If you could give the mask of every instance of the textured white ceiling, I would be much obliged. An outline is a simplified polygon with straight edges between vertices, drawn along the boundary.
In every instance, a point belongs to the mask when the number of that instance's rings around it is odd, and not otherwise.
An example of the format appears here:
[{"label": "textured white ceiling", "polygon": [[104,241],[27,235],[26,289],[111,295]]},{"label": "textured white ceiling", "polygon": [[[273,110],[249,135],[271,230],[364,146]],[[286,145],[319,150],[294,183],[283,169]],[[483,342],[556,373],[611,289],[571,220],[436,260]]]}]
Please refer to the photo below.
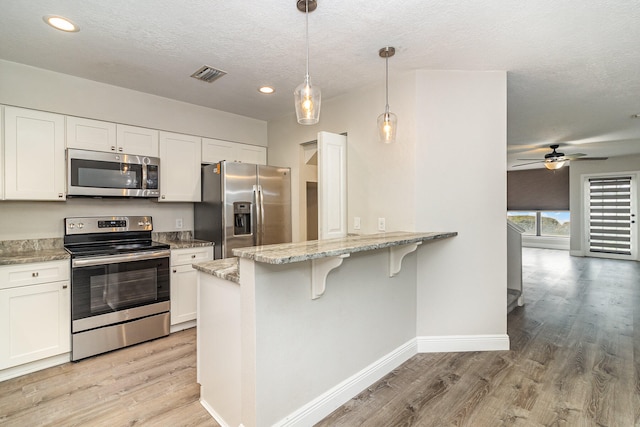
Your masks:
[{"label": "textured white ceiling", "polygon": [[[376,52],[385,45],[396,46],[396,54],[390,62],[391,76],[415,69],[508,70],[508,121],[509,165],[518,158],[544,155],[550,143],[560,143],[564,153],[580,152],[595,156],[609,156],[640,152],[640,120],[630,116],[640,112],[640,6],[637,0],[540,0],[532,1],[496,0],[318,0],[318,9],[309,16],[311,82],[322,88],[324,100],[338,96],[353,88],[383,81],[384,65]],[[305,60],[304,15],[295,8],[296,0],[233,1],[229,0],[113,0],[101,2],[72,0],[4,0],[0,17],[0,58],[268,121],[293,112],[292,90],[303,80]],[[69,34],[57,31],[44,24],[41,17],[48,14],[66,15],[80,26],[81,32]],[[222,69],[228,74],[210,85],[188,77],[204,64]],[[256,89],[265,83],[277,88],[273,96],[260,95]]]}]

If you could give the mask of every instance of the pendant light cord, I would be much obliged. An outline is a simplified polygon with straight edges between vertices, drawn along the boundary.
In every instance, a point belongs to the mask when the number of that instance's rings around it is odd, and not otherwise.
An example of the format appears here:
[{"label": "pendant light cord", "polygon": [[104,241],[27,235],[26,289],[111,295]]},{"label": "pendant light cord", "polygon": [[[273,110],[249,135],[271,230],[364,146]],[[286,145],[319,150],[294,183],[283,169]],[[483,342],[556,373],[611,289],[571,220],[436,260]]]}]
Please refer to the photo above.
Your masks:
[{"label": "pendant light cord", "polygon": [[388,113],[389,111],[388,92],[388,57],[389,56],[385,57],[386,69],[386,100],[385,113]]},{"label": "pendant light cord", "polygon": [[305,79],[308,85],[309,77],[309,40],[308,19],[308,0],[305,0],[305,6],[306,28],[306,74]]}]

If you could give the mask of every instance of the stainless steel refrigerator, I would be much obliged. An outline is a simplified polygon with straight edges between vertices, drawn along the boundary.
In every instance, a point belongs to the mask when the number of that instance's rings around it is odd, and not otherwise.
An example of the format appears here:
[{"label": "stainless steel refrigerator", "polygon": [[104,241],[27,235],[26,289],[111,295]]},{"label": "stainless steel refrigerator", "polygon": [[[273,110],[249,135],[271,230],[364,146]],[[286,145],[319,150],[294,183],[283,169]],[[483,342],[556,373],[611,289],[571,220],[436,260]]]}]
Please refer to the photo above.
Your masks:
[{"label": "stainless steel refrigerator", "polygon": [[201,171],[202,179],[202,201],[194,205],[194,237],[200,239],[214,242],[214,259],[233,257],[232,249],[237,248],[291,242],[291,185],[289,168],[223,161],[217,164],[203,166]]}]

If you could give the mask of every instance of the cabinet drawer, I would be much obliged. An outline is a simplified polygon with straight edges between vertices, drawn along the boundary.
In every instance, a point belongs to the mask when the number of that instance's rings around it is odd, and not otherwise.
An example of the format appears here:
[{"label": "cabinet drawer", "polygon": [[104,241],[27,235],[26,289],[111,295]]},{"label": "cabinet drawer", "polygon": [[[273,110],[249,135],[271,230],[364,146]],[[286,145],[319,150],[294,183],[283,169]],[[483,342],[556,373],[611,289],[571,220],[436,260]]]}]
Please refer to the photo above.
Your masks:
[{"label": "cabinet drawer", "polygon": [[70,262],[67,260],[54,261],[37,263],[20,264],[5,266],[0,266],[0,289],[7,289],[22,286],[61,281],[68,281],[70,277]]},{"label": "cabinet drawer", "polygon": [[209,247],[188,248],[182,249],[177,249],[171,250],[171,266],[175,266],[195,263],[214,259],[213,258],[213,247],[209,246]]}]

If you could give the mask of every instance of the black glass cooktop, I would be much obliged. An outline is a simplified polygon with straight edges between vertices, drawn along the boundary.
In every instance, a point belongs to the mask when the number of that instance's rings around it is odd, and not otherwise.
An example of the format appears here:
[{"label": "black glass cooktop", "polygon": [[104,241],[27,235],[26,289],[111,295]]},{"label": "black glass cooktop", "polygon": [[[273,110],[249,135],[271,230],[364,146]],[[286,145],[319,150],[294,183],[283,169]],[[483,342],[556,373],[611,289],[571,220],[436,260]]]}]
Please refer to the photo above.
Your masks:
[{"label": "black glass cooktop", "polygon": [[167,244],[146,240],[132,240],[130,241],[118,241],[104,242],[82,243],[67,245],[64,248],[74,257],[81,257],[97,256],[114,255],[147,251],[168,249],[171,247]]}]

